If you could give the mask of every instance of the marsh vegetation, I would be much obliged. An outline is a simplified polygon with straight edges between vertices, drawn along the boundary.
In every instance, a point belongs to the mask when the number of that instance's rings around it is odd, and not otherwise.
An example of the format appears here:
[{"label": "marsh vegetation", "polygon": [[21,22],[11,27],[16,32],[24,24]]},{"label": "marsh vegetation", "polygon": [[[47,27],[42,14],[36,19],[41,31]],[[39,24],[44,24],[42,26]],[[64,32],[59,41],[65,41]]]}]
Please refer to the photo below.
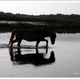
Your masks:
[{"label": "marsh vegetation", "polygon": [[10,32],[14,29],[28,29],[26,30],[31,29],[46,29],[57,32],[58,33],[80,33],[80,15],[71,14],[71,15],[58,14],[54,15],[55,14],[45,15],[32,15],[20,14],[16,14],[8,13],[0,12],[0,32]]}]

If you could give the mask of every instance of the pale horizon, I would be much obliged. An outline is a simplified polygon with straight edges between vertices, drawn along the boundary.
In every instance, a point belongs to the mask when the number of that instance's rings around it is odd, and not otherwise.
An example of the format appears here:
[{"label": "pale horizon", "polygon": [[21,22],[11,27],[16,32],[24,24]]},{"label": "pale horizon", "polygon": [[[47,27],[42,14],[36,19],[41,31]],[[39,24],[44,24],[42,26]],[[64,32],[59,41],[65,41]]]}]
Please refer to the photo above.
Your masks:
[{"label": "pale horizon", "polygon": [[78,14],[79,16],[80,12],[80,8],[79,10],[80,6],[80,2],[73,2],[69,1],[71,2],[67,2],[61,1],[62,2],[56,1],[0,1],[0,13],[1,11],[6,13],[9,12],[15,14],[19,14],[17,13],[24,14],[33,15],[48,14]]}]

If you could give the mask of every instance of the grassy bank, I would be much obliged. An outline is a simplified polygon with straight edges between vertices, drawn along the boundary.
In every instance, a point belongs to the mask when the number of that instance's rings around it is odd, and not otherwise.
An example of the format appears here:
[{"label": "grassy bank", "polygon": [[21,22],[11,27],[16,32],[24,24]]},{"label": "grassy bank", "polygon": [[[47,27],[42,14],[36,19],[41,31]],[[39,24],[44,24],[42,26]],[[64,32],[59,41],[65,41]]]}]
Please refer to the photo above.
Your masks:
[{"label": "grassy bank", "polygon": [[11,32],[15,29],[24,29],[28,30],[33,29],[31,30],[35,29],[39,30],[37,29],[47,29],[51,31],[53,31],[57,33],[80,33],[80,25],[78,24],[69,24],[71,23],[67,24],[63,23],[64,24],[57,24],[59,23],[55,24],[50,24],[52,23],[41,25],[35,25],[23,23],[10,24],[6,23],[2,23],[1,25],[0,23],[0,32]]}]

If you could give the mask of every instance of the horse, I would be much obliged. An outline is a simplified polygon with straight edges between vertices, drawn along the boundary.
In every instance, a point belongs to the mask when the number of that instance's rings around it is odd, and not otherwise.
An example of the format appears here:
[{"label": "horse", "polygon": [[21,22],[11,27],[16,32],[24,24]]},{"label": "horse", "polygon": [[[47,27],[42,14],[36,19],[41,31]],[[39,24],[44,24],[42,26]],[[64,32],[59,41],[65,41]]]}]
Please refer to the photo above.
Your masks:
[{"label": "horse", "polygon": [[26,40],[31,42],[32,41],[36,41],[36,48],[37,48],[39,43],[41,42],[39,41],[46,41],[46,47],[48,47],[48,41],[44,38],[49,37],[50,37],[52,45],[53,44],[55,43],[56,33],[52,32],[48,30],[30,30],[20,29],[16,30],[18,29],[14,30],[13,31],[8,45],[10,47],[14,46],[13,45],[13,43],[18,42],[17,46],[20,47],[21,42],[22,40]]}]

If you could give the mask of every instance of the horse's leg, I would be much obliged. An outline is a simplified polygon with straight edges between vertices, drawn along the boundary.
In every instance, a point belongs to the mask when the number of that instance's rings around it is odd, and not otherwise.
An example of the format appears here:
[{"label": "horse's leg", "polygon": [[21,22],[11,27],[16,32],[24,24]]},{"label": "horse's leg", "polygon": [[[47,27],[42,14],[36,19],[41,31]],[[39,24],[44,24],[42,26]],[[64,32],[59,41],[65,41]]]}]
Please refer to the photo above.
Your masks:
[{"label": "horse's leg", "polygon": [[15,44],[16,40],[13,40],[10,44],[11,49],[13,45],[14,42]]},{"label": "horse's leg", "polygon": [[18,55],[21,55],[21,51],[19,46],[18,49]]},{"label": "horse's leg", "polygon": [[20,48],[21,40],[19,40],[17,45],[18,47],[19,48]]},{"label": "horse's leg", "polygon": [[19,43],[17,44],[18,46],[18,52],[19,56],[21,53],[20,48],[21,40],[17,42]]},{"label": "horse's leg", "polygon": [[36,46],[36,53],[38,53],[38,45],[40,41],[37,41]]},{"label": "horse's leg", "polygon": [[36,48],[36,54],[38,54],[38,48]]},{"label": "horse's leg", "polygon": [[14,61],[13,50],[10,46],[9,50],[10,56],[11,61]]},{"label": "horse's leg", "polygon": [[38,45],[40,41],[37,41],[36,46],[37,49],[38,47]]},{"label": "horse's leg", "polygon": [[45,38],[46,44],[46,54],[48,51],[48,42]]},{"label": "horse's leg", "polygon": [[11,42],[10,46],[12,49],[13,43],[13,42]]}]

